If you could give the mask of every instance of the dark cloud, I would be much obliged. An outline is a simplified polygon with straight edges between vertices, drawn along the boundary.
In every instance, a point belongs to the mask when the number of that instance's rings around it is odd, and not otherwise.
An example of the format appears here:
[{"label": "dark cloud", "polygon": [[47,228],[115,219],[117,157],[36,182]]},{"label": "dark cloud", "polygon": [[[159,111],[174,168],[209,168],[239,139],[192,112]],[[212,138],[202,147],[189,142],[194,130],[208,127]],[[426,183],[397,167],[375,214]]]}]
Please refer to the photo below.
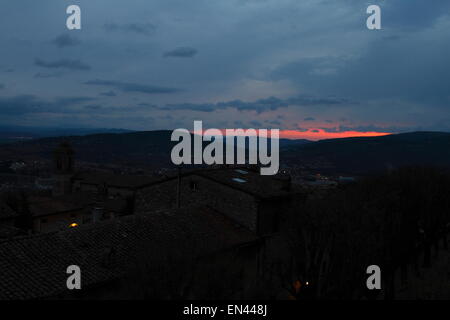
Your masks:
[{"label": "dark cloud", "polygon": [[264,121],[271,126],[280,127],[282,126],[282,122],[278,120],[270,120],[268,121]]},{"label": "dark cloud", "polygon": [[309,95],[302,95],[287,99],[286,101],[289,105],[306,106],[330,105],[351,105],[360,104],[357,101],[345,98],[340,98],[332,96],[324,97],[317,97]]},{"label": "dark cloud", "polygon": [[253,102],[245,102],[240,100],[236,100],[227,102],[221,102],[216,105],[220,108],[235,108],[241,111],[253,111],[262,112],[272,110],[276,110],[280,108],[284,108],[289,106],[289,102],[287,100],[281,99],[274,97],[270,97],[265,99],[260,99]]},{"label": "dark cloud", "polygon": [[311,117],[306,117],[308,118],[304,118],[304,121],[315,121],[315,118]]},{"label": "dark cloud", "polygon": [[310,81],[318,82],[321,80],[329,78],[345,67],[347,62],[345,57],[340,57],[327,56],[323,57],[313,57],[303,58],[296,61],[290,62],[280,66],[273,71],[271,75],[272,79],[278,80],[281,79],[291,79],[297,82],[306,83]]},{"label": "dark cloud", "polygon": [[80,40],[75,37],[68,34],[61,34],[61,35],[55,38],[51,43],[60,48],[68,47],[72,46],[76,46],[80,44],[81,42]]},{"label": "dark cloud", "polygon": [[141,24],[137,23],[122,24],[110,23],[109,23],[104,25],[105,30],[109,31],[110,32],[129,32],[148,36],[154,34],[155,30],[156,30],[156,26],[150,23]]},{"label": "dark cloud", "polygon": [[162,107],[159,107],[159,109],[164,110],[187,110],[194,111],[209,112],[213,112],[218,109],[221,109],[214,104],[200,104],[185,103],[181,104],[168,104]]},{"label": "dark cloud", "polygon": [[290,126],[289,125],[289,129],[291,129],[301,132],[306,132],[310,130],[309,128],[305,128],[301,127],[299,123],[295,123]]},{"label": "dark cloud", "polygon": [[36,65],[40,67],[52,69],[59,69],[80,70],[90,70],[91,68],[90,66],[84,63],[79,60],[74,60],[64,59],[56,61],[52,61],[48,62],[38,58],[34,60]]},{"label": "dark cloud", "polygon": [[148,103],[139,103],[138,106],[142,107],[157,108],[157,107],[156,105],[152,105]]},{"label": "dark cloud", "polygon": [[[389,46],[379,43],[360,56],[352,59],[345,58],[327,57],[312,59],[303,59],[299,61],[287,64],[277,69],[273,74],[275,79],[288,79],[303,86],[306,90],[320,92],[324,94],[348,96],[352,99],[366,101],[381,99],[401,99],[405,101],[420,103],[430,103],[443,105],[448,103],[448,84],[450,80],[450,65],[444,61],[450,53],[450,45],[443,43],[435,45],[440,46],[440,53],[430,52],[429,47],[436,39],[423,39],[414,43],[410,42],[402,45],[396,42]],[[412,49],[406,53],[404,49],[408,47]]]},{"label": "dark cloud", "polygon": [[44,111],[39,111],[47,107],[47,103],[44,102],[31,95],[20,95],[13,97],[0,97],[0,113],[3,115],[21,115],[26,113],[35,112],[46,112]]},{"label": "dark cloud", "polygon": [[190,58],[195,56],[198,52],[195,48],[185,47],[180,47],[173,50],[165,52],[163,55],[163,57],[169,57],[186,58]]},{"label": "dark cloud", "polygon": [[83,107],[84,109],[92,111],[93,109],[93,111],[97,111],[102,109],[104,108],[100,105],[87,105]]},{"label": "dark cloud", "polygon": [[163,110],[186,110],[206,112],[211,112],[222,109],[234,108],[240,111],[255,111],[259,113],[267,111],[271,111],[292,106],[311,106],[348,105],[357,103],[347,99],[331,97],[326,97],[324,98],[305,95],[298,96],[285,99],[281,99],[276,97],[270,97],[265,99],[261,99],[251,102],[247,102],[240,100],[236,100],[224,102],[197,104],[188,103],[178,104],[169,104],[159,108]]},{"label": "dark cloud", "polygon": [[450,2],[447,0],[433,0],[432,5],[429,1],[423,0],[408,0],[407,2],[396,0],[398,1],[392,1],[386,2],[377,0],[382,9],[383,20],[389,22],[388,26],[392,28],[409,29],[420,29],[432,26],[436,20],[450,12]]},{"label": "dark cloud", "polygon": [[171,94],[176,93],[180,91],[180,89],[163,87],[156,86],[152,86],[140,84],[123,82],[118,81],[100,80],[92,80],[84,83],[84,84],[91,85],[110,87],[118,89],[125,92],[135,92],[149,94]]},{"label": "dark cloud", "polygon": [[255,120],[253,120],[249,122],[251,126],[253,126],[255,128],[262,128],[263,126],[264,125],[260,122]]},{"label": "dark cloud", "polygon": [[57,98],[54,103],[54,104],[62,106],[71,106],[71,105],[89,102],[97,99],[89,97],[63,97],[61,98]]},{"label": "dark cloud", "polygon": [[63,75],[63,73],[47,73],[39,72],[34,75],[34,78],[52,78],[59,77]]},{"label": "dark cloud", "polygon": [[105,106],[98,104],[91,104],[83,106],[83,110],[88,112],[88,114],[97,114],[95,115],[102,114],[102,115],[109,114],[109,115],[116,114],[125,114],[128,116],[134,113],[134,114],[138,113],[145,117],[145,114],[143,112],[153,108],[155,106],[149,105],[144,105],[146,106],[141,105],[131,106]]},{"label": "dark cloud", "polygon": [[241,120],[237,120],[233,122],[236,129],[237,128],[243,128],[247,127]]},{"label": "dark cloud", "polygon": [[106,91],[108,92],[104,92],[100,93],[100,95],[104,96],[113,97],[118,95],[113,91]]},{"label": "dark cloud", "polygon": [[88,102],[94,100],[93,98],[85,97],[66,97],[58,98],[52,101],[48,101],[32,95],[17,95],[19,96],[5,97],[0,97],[0,114],[5,115],[20,115],[32,113],[71,113],[76,112],[76,110],[70,109],[65,109],[65,108],[74,106],[78,104]]}]

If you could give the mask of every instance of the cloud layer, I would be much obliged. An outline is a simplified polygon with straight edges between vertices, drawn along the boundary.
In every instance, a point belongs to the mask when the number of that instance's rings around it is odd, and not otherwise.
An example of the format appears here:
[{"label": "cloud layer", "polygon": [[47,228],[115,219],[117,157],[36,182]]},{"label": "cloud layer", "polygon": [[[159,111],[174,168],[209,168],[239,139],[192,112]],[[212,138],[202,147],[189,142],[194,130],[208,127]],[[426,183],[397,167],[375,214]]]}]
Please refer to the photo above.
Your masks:
[{"label": "cloud layer", "polygon": [[[449,95],[450,71],[450,2],[445,0],[375,1],[370,2],[382,7],[382,31],[369,31],[366,27],[366,1],[353,0],[329,1],[267,0],[168,1],[78,0],[82,13],[82,30],[68,31],[65,25],[66,3],[28,0],[19,1],[3,0],[0,34],[4,50],[0,50],[0,122],[35,125],[46,124],[54,126],[102,126],[106,122],[112,126],[134,129],[167,129],[190,126],[193,120],[203,120],[211,127],[256,126],[276,127],[313,133],[333,133],[357,131],[399,132],[413,130],[450,130]],[[85,100],[64,100],[61,96],[78,97]]]},{"label": "cloud layer", "polygon": [[173,50],[165,52],[163,56],[166,57],[186,58],[191,58],[195,56],[198,52],[196,49],[188,47],[180,47]]},{"label": "cloud layer", "polygon": [[35,65],[43,68],[54,69],[60,69],[79,70],[83,70],[84,71],[89,70],[92,68],[90,66],[78,60],[63,59],[55,61],[45,61],[41,59],[37,58],[35,60]]},{"label": "cloud layer", "polygon": [[52,39],[52,44],[60,48],[75,46],[79,45],[82,42],[77,38],[75,37],[65,33],[58,36],[53,40]]},{"label": "cloud layer", "polygon": [[172,94],[180,91],[179,89],[141,84],[107,80],[91,80],[83,83],[87,85],[99,86],[110,87],[121,90],[125,92],[134,92],[148,94]]}]

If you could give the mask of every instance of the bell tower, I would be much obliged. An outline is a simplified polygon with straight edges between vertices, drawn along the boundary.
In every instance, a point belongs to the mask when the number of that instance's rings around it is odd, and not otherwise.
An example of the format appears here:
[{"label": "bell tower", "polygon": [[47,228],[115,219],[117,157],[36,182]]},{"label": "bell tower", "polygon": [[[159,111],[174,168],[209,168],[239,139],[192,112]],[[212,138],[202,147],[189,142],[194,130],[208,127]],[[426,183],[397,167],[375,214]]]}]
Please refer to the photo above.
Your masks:
[{"label": "bell tower", "polygon": [[74,152],[69,142],[64,141],[55,149],[54,153],[55,175],[55,184],[53,188],[53,196],[58,196],[67,194],[71,193],[72,189],[72,184],[71,179],[73,175],[74,170]]}]

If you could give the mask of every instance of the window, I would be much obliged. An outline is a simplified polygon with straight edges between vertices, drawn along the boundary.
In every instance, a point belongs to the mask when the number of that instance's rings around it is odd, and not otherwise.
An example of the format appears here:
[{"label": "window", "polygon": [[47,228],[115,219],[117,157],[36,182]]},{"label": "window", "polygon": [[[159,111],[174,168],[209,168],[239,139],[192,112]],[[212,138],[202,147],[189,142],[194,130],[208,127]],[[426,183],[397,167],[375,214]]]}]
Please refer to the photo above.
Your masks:
[{"label": "window", "polygon": [[232,180],[239,183],[246,183],[247,181],[243,179],[239,178],[233,178]]},{"label": "window", "polygon": [[244,170],[238,169],[235,170],[235,171],[241,174],[248,174],[248,172]]}]

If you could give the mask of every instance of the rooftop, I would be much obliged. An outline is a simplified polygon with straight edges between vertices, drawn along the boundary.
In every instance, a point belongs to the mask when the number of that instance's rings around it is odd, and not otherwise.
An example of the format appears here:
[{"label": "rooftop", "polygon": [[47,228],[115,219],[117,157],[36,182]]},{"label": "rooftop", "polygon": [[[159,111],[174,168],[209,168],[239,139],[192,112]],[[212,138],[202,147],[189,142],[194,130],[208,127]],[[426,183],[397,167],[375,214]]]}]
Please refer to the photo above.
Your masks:
[{"label": "rooftop", "polygon": [[[31,197],[29,207],[30,211],[34,217],[44,216],[84,209],[96,203],[94,193],[77,192],[77,193],[54,197]],[[107,199],[105,202],[105,209],[112,211],[122,210],[126,205],[126,200],[122,199]]]},{"label": "rooftop", "polygon": [[303,190],[298,186],[293,183],[289,189],[285,187],[290,184],[289,177],[286,175],[280,174],[272,176],[264,176],[258,171],[243,169],[222,168],[212,169],[199,170],[193,173],[220,183],[250,194],[258,198],[267,198],[287,196],[291,194],[300,192]]},{"label": "rooftop", "polygon": [[25,234],[24,233],[24,231],[15,227],[6,225],[1,225],[0,223],[0,241],[7,240],[5,239],[10,239],[17,236]]},{"label": "rooftop", "polygon": [[[255,241],[256,237],[214,211],[200,207],[189,207],[184,209],[155,212],[138,216],[129,216],[96,224],[86,225],[60,232],[26,237],[7,241],[0,243],[0,273],[2,277],[0,284],[0,299],[27,299],[52,297],[69,292],[66,287],[66,268],[71,265],[79,265],[82,271],[84,289],[124,275],[130,266],[138,262],[144,251],[154,262],[164,255],[181,252],[187,255],[204,256],[221,250]],[[107,260],[112,254],[114,259]]]},{"label": "rooftop", "polygon": [[35,217],[43,216],[60,213],[73,211],[82,209],[94,203],[95,203],[93,194],[85,193],[74,193],[66,195],[54,197],[31,197],[29,200],[29,209],[32,215]]},{"label": "rooftop", "polygon": [[2,202],[0,202],[0,221],[2,220],[11,219],[17,216],[17,213],[9,207],[9,206]]}]

